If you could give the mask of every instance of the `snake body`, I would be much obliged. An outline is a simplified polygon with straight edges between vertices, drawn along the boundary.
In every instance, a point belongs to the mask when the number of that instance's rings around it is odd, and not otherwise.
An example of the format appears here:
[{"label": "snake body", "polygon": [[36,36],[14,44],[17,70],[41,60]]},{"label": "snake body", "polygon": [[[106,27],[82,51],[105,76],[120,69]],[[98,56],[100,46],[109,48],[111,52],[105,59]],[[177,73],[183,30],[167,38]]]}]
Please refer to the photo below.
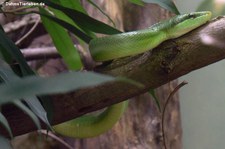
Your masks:
[{"label": "snake body", "polygon": [[208,21],[211,17],[211,12],[195,12],[187,14],[178,15],[168,20],[160,22],[151,26],[151,27],[143,30],[135,31],[112,35],[94,39],[90,41],[89,48],[92,56],[95,61],[106,61],[123,57],[127,56],[136,55],[150,50],[156,47],[161,43],[166,40],[176,38],[181,36],[200,26]]},{"label": "snake body", "polygon": [[103,112],[98,115],[95,116],[91,115],[82,116],[78,118],[59,124],[54,126],[54,130],[62,135],[70,137],[79,138],[83,138],[94,137],[103,133],[113,127],[114,124],[118,121],[125,110],[127,106],[128,102],[129,101],[125,101],[111,106],[108,108]]},{"label": "snake body", "polygon": [[[181,36],[202,25],[206,23],[211,17],[211,12],[207,11],[202,12],[195,12],[187,14],[178,15],[168,20],[160,22],[154,25],[149,28],[143,30],[135,31],[113,35],[94,39],[89,43],[89,49],[94,60],[97,61],[106,61],[128,56],[136,55],[147,51],[151,50],[156,47],[161,43],[166,40],[176,38]],[[53,127],[55,131],[61,134],[66,136],[78,138],[82,138],[93,137],[105,132],[113,126],[119,119],[123,113],[127,106],[127,101],[111,106],[101,114],[97,116],[83,116],[73,120],[57,125]]]}]

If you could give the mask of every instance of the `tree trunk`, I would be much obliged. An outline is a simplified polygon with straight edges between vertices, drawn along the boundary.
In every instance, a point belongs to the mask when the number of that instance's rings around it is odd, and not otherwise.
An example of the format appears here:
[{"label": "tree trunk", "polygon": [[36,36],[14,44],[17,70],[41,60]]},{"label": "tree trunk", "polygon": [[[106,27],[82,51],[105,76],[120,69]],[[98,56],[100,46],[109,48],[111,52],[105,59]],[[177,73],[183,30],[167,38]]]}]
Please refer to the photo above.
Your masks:
[{"label": "tree trunk", "polygon": [[[162,135],[162,115],[157,106],[155,102],[149,93],[147,93],[131,99],[130,98],[130,103],[128,108],[124,115],[121,119],[113,128],[113,129],[104,134],[100,135],[99,137],[87,139],[66,139],[74,148],[85,149],[97,148],[100,149],[143,149],[147,148],[152,149],[161,149],[165,148]],[[137,6],[129,3],[125,1],[107,1],[99,2],[99,4],[110,16],[115,22],[117,27],[126,31],[136,30],[146,28],[155,23],[167,18],[172,17],[170,13],[156,5],[147,5],[144,7]],[[182,149],[181,133],[182,135],[181,125],[178,94],[176,94],[170,101],[168,105],[166,110],[164,127],[165,129],[165,138],[167,149]],[[177,81],[174,81],[165,85],[164,85],[156,90],[156,94],[160,101],[161,109],[165,104],[166,100],[168,96],[171,92],[177,85]],[[99,19],[108,23],[110,22],[90,6],[84,2],[84,4],[88,11],[91,16],[92,14],[95,18],[101,16]]]}]

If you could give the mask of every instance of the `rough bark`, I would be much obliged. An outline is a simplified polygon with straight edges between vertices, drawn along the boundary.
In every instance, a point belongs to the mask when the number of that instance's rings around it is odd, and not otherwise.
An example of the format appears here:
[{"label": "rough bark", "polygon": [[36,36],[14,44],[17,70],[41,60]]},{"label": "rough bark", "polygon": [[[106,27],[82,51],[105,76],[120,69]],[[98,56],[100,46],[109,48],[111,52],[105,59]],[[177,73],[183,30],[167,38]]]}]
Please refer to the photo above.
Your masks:
[{"label": "rough bark", "polygon": [[[119,82],[108,83],[108,84],[98,86],[94,88],[84,89],[69,94],[54,96],[52,96],[54,103],[54,115],[53,124],[59,123],[76,117],[85,113],[99,109],[143,93],[152,88],[158,87],[187,73],[225,58],[225,51],[223,43],[225,39],[224,33],[225,31],[225,18],[219,18],[177,39],[167,41],[162,44],[151,52],[147,52],[143,54],[136,56],[117,60],[106,66],[97,68],[96,71],[116,76],[125,76],[131,78],[144,84],[145,88],[140,88],[127,84]],[[143,119],[139,121],[134,121],[132,129],[127,127],[129,124],[123,124],[115,126],[117,127],[121,127],[121,130],[115,130],[113,133],[114,137],[109,137],[112,144],[108,144],[110,148],[114,144],[115,138],[120,137],[120,138],[121,142],[125,142],[123,148],[128,148],[132,146],[136,148],[144,148],[148,145],[154,148],[154,142],[158,145],[161,141],[160,126],[160,117],[156,110],[155,104],[148,100],[132,100],[135,104],[132,109],[128,109],[127,115],[134,109],[145,109],[142,114],[139,110],[135,115]],[[31,120],[20,111],[13,107],[5,107],[4,110],[15,135],[19,135],[36,129]],[[168,130],[174,130],[179,131],[178,133],[172,133],[167,142],[171,148],[179,148],[180,142],[180,129],[175,129],[176,126],[180,127],[179,123],[178,102],[175,98],[168,109],[167,124]],[[167,94],[157,94],[163,96],[161,103],[163,104],[168,93],[172,90],[167,87]],[[147,134],[154,134],[154,130],[157,135],[153,135],[154,137],[147,138]],[[150,108],[143,107],[139,102],[149,105]],[[143,121],[147,121],[147,125],[141,125]],[[128,135],[133,137],[133,138],[126,140]],[[132,124],[133,119],[126,120]],[[151,115],[146,118],[144,114]],[[106,139],[107,138],[101,135],[102,139]],[[125,136],[119,136],[122,132]],[[131,132],[136,135],[130,135]],[[106,146],[102,146],[102,148],[106,148]],[[174,123],[175,119],[178,122]],[[150,132],[147,130],[151,128]],[[123,133],[123,131],[127,132],[129,133]],[[175,105],[174,111],[172,110]],[[141,140],[145,138],[147,140]],[[156,146],[160,148],[161,146]]]}]

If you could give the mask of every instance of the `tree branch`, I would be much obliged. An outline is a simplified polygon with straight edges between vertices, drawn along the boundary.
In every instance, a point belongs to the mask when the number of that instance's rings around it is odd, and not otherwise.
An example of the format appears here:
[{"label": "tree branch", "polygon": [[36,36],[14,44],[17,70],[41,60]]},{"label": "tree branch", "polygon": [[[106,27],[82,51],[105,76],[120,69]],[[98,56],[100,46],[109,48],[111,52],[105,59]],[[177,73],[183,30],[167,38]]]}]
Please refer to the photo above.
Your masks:
[{"label": "tree branch", "polygon": [[55,47],[43,47],[45,48],[41,47],[43,48],[34,48],[22,49],[21,51],[24,56],[24,58],[28,61],[43,59],[58,58],[60,58],[60,56],[57,51]]},{"label": "tree branch", "polygon": [[[145,84],[145,88],[138,88],[129,84],[119,82],[115,82],[97,86],[93,88],[84,89],[68,94],[51,96],[53,103],[54,115],[53,120],[53,124],[55,124],[72,119],[86,113],[97,110],[122,101],[141,94],[152,88],[156,88],[168,82],[192,71],[216,62],[225,58],[225,46],[224,42],[225,38],[225,18],[220,17],[179,38],[167,41],[163,43],[151,52],[147,52],[143,54],[135,56],[116,60],[108,65],[95,68],[96,72],[117,76],[124,76]],[[17,109],[13,107],[5,107],[3,110],[12,127],[14,135],[20,135],[35,130],[36,128],[30,119]],[[0,131],[7,135],[3,129]]]}]

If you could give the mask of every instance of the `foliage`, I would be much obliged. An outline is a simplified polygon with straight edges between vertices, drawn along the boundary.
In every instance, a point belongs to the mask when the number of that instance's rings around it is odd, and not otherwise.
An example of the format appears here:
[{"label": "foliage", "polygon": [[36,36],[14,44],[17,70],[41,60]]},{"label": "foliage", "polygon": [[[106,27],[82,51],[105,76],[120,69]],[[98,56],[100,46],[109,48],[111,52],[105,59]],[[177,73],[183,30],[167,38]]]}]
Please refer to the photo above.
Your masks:
[{"label": "foliage", "polygon": [[142,2],[149,3],[153,3],[157,4],[166,9],[178,15],[179,14],[180,14],[173,0],[129,0],[130,2],[138,5],[142,6],[145,4]]},{"label": "foliage", "polygon": [[[63,93],[78,89],[96,85],[111,81],[122,80],[137,85],[136,83],[126,79],[117,79],[112,77],[91,72],[77,72],[82,68],[83,64],[82,63],[76,47],[74,46],[72,41],[68,32],[69,31],[75,35],[80,43],[84,44],[88,44],[91,39],[96,38],[96,33],[108,35],[116,34],[122,32],[110,26],[91,17],[86,12],[79,0],[56,0],[53,2],[49,0],[28,0],[26,1],[39,2],[43,2],[50,7],[46,8],[39,7],[39,11],[18,12],[14,12],[14,14],[18,14],[37,13],[41,15],[42,21],[46,29],[51,36],[55,45],[55,46],[70,70],[75,70],[72,72],[68,72],[50,77],[43,78],[35,74],[33,70],[30,68],[19,49],[6,35],[1,26],[0,27],[0,78],[1,82],[0,87],[0,97],[1,95],[0,105],[7,103],[12,103],[29,115],[39,129],[41,128],[39,118],[50,127],[50,123],[47,117],[47,114],[40,101],[45,102],[44,98],[39,95],[46,95],[58,93]],[[177,14],[179,13],[174,3],[169,0],[129,0],[130,2],[143,6],[144,2],[149,3],[155,3]],[[0,121],[12,137],[12,133],[6,118],[0,112]],[[0,136],[0,143],[5,149],[10,148],[9,142],[4,137]],[[111,18],[92,1],[88,0],[88,2],[101,12],[114,24]],[[11,67],[11,64],[15,63],[19,63],[17,67]],[[157,102],[154,92],[151,92],[156,101]],[[1,11],[5,13],[1,5]],[[21,101],[25,101],[27,105],[26,105]]]}]

